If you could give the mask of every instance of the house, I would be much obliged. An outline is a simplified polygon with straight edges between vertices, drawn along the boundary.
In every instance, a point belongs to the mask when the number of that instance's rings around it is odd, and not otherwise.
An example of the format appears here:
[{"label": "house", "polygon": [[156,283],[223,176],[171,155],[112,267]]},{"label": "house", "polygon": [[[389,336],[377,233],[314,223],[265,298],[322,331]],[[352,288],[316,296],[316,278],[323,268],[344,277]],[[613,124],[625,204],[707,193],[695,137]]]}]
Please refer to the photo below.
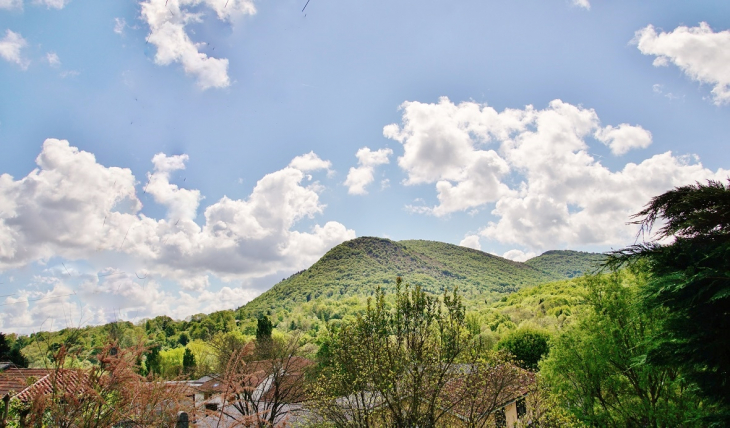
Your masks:
[{"label": "house", "polygon": [[10,399],[16,399],[25,403],[31,403],[36,396],[48,394],[55,390],[67,392],[76,390],[80,384],[83,373],[77,370],[58,369],[19,368],[13,365],[0,364],[4,368],[0,372],[0,396],[4,404],[3,412],[0,416],[0,427],[6,426]]},{"label": "house", "polygon": [[446,402],[455,404],[447,410],[447,417],[453,420],[453,425],[465,425],[469,426],[482,425],[491,419],[496,427],[513,428],[519,419],[527,415],[527,398],[535,381],[535,374],[511,364],[506,363],[490,367],[480,373],[470,372],[470,367],[460,367],[461,373],[452,379],[444,386],[442,399]]},{"label": "house", "polygon": [[202,401],[195,400],[198,417],[196,421],[198,427],[226,427],[241,426],[241,420],[248,419],[266,418],[271,411],[275,411],[278,416],[277,421],[287,420],[287,425],[293,425],[294,420],[302,411],[302,404],[306,399],[303,380],[306,369],[315,364],[310,360],[296,356],[289,356],[283,358],[248,362],[240,367],[240,372],[229,375],[227,379],[223,376],[213,375],[207,380],[196,387],[197,395]]},{"label": "house", "polygon": [[[415,400],[413,395],[401,389],[401,398],[391,403],[397,411],[410,414],[413,410],[414,401],[422,415],[427,413],[430,405],[435,404],[439,427],[497,427],[512,428],[528,414],[528,397],[536,380],[534,374],[508,363],[494,366],[461,364],[451,367],[446,381],[434,403],[429,402],[431,395],[421,390],[416,397],[421,397]],[[376,391],[362,390],[349,395],[337,398],[319,409],[322,418],[337,420],[343,425],[362,423],[364,421],[383,423],[383,419],[390,419],[392,410],[387,407],[387,398]]]},{"label": "house", "polygon": [[6,397],[11,398],[27,389],[38,381],[47,377],[53,370],[47,369],[36,369],[18,368],[11,363],[0,363],[0,396],[4,401]]}]

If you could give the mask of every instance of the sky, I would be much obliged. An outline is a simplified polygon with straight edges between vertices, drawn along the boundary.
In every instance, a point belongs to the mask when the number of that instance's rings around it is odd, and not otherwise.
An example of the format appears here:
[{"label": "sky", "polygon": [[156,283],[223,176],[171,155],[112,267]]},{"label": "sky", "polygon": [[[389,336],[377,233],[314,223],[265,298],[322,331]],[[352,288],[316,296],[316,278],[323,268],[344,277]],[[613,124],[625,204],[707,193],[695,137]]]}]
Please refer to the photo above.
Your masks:
[{"label": "sky", "polygon": [[326,0],[0,0],[0,332],[28,333],[166,315],[177,319],[241,306],[292,273],[307,268],[335,245],[360,236],[443,241],[522,261],[553,249],[608,251],[634,243],[637,229],[627,222],[654,196],[678,186],[730,177],[730,1],[479,0],[376,0],[365,2]]}]

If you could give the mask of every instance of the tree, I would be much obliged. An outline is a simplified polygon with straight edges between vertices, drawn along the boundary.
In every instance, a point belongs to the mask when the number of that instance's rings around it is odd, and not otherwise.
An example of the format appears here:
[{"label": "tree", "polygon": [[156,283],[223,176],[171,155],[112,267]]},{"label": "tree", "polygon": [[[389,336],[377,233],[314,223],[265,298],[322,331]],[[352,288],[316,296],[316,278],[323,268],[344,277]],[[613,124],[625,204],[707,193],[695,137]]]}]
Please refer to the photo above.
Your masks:
[{"label": "tree", "polygon": [[247,344],[246,338],[240,332],[230,332],[226,333],[219,333],[214,336],[210,342],[210,344],[214,350],[217,361],[217,365],[216,369],[218,373],[225,373],[228,369],[231,362],[243,355],[243,351]]},{"label": "tree", "polygon": [[282,425],[290,413],[296,411],[296,406],[303,402],[306,396],[306,374],[313,362],[298,355],[299,337],[293,336],[286,340],[273,339],[265,340],[267,360],[247,361],[252,356],[259,355],[254,350],[254,344],[250,343],[239,351],[232,354],[223,377],[226,401],[230,409],[221,409],[229,417],[244,426],[267,427]]},{"label": "tree", "polygon": [[190,338],[189,336],[186,332],[181,332],[178,339],[178,343],[183,346],[188,346],[186,345],[190,342]]},{"label": "tree", "polygon": [[161,362],[159,353],[160,349],[158,345],[151,346],[146,355],[146,367],[147,373],[152,375],[157,374],[157,375],[161,374]]},{"label": "tree", "polygon": [[196,363],[195,357],[192,352],[189,348],[185,348],[185,352],[183,356],[183,369],[186,374],[190,373],[195,369]]},{"label": "tree", "polygon": [[26,367],[28,362],[27,361],[20,351],[20,343],[16,340],[12,339],[16,336],[11,333],[10,337],[12,341],[7,340],[7,336],[0,332],[0,361],[7,362],[11,362],[19,367]]},{"label": "tree", "polygon": [[0,333],[0,361],[5,361],[5,360],[9,354],[11,348],[10,347],[6,339],[6,335],[1,332]]},{"label": "tree", "polygon": [[455,290],[451,295],[445,293],[441,300],[424,292],[420,286],[403,285],[398,276],[392,311],[387,308],[384,292],[378,288],[374,300],[369,298],[366,310],[354,323],[344,325],[331,340],[328,352],[332,359],[316,384],[314,406],[322,417],[338,426],[347,425],[349,420],[360,426],[372,426],[380,424],[397,427],[434,427],[442,417],[460,402],[452,398],[465,395],[447,393],[445,387],[460,376],[457,364],[469,346],[470,338],[465,326],[465,311],[460,297]]},{"label": "tree", "polygon": [[538,362],[549,353],[549,346],[550,334],[544,331],[533,328],[523,327],[512,332],[498,342],[497,349],[501,349],[506,351],[513,355],[518,365],[526,369],[535,371],[538,367]]},{"label": "tree", "polygon": [[541,371],[565,406],[584,422],[592,426],[614,427],[637,426],[667,427],[672,426],[693,426],[693,419],[703,412],[702,403],[675,369],[646,362],[646,355],[654,340],[661,334],[667,311],[661,308],[646,311],[638,297],[647,280],[647,275],[636,266],[632,272],[620,271],[607,275],[585,277],[579,280],[586,284],[588,310],[584,316],[563,331],[554,341],[549,356],[540,363]]},{"label": "tree", "polygon": [[718,423],[730,423],[730,370],[730,188],[719,181],[709,181],[705,184],[700,183],[676,188],[652,199],[643,210],[636,214],[634,223],[640,225],[640,236],[650,236],[655,223],[662,223],[653,239],[611,253],[607,266],[615,269],[640,262],[646,263],[651,276],[642,299],[648,309],[663,308],[667,314],[662,333],[648,356],[650,361],[680,369],[686,377],[697,385],[702,396],[720,406],[713,419]]},{"label": "tree", "polygon": [[272,335],[273,327],[274,327],[272,323],[267,316],[263,316],[258,318],[257,322],[256,337],[257,341],[261,341],[270,340]]}]

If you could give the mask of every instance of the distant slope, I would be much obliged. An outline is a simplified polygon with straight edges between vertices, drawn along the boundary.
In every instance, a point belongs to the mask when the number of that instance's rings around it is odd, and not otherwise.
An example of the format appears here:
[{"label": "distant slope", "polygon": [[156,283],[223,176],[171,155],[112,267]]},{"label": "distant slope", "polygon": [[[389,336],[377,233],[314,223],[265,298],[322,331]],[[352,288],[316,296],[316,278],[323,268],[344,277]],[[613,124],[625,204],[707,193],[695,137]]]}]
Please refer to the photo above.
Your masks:
[{"label": "distant slope", "polygon": [[569,272],[574,276],[577,271],[585,271],[589,259],[594,259],[596,255],[589,253],[567,252],[566,257],[568,261],[561,261],[561,254],[552,254],[543,261],[537,260],[534,266],[527,263],[516,262],[476,250],[456,245],[431,241],[413,240],[397,242],[382,238],[362,237],[341,244],[333,248],[311,267],[284,280],[238,310],[239,319],[281,309],[289,311],[302,303],[321,298],[338,300],[354,296],[360,297],[372,295],[378,285],[387,290],[393,290],[396,276],[402,276],[407,283],[420,285],[429,292],[440,294],[457,286],[466,300],[490,301],[528,286],[571,277],[560,272]]},{"label": "distant slope", "polygon": [[573,278],[592,273],[597,270],[606,257],[601,254],[566,250],[560,251],[548,251],[537,257],[526,261],[525,264],[540,270],[557,276],[561,278]]}]

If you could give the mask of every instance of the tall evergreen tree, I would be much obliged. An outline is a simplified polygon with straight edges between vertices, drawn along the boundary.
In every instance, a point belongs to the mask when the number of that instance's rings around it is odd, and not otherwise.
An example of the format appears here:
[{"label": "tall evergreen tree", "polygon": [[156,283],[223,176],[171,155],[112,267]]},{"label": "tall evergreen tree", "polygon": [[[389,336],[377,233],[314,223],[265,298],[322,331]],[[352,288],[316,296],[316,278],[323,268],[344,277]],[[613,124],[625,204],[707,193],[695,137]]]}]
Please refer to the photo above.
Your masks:
[{"label": "tall evergreen tree", "polygon": [[161,363],[159,354],[160,348],[156,346],[152,346],[146,356],[146,369],[149,374],[161,374]]},{"label": "tall evergreen tree", "polygon": [[702,395],[725,409],[716,416],[718,424],[730,422],[730,302],[730,188],[717,180],[680,187],[653,198],[642,211],[635,215],[635,224],[640,224],[642,237],[650,236],[653,226],[658,223],[663,224],[651,240],[611,253],[607,265],[616,268],[644,259],[648,264],[651,277],[643,299],[648,308],[664,307],[669,314],[662,338],[648,356],[651,361],[680,368],[686,376],[697,384]]},{"label": "tall evergreen tree", "polygon": [[195,368],[196,364],[195,356],[189,348],[185,348],[185,352],[183,356],[183,369],[185,373],[189,373]]},{"label": "tall evergreen tree", "polygon": [[266,340],[270,340],[274,326],[267,316],[263,316],[257,319],[257,324],[256,337],[258,341]]}]

